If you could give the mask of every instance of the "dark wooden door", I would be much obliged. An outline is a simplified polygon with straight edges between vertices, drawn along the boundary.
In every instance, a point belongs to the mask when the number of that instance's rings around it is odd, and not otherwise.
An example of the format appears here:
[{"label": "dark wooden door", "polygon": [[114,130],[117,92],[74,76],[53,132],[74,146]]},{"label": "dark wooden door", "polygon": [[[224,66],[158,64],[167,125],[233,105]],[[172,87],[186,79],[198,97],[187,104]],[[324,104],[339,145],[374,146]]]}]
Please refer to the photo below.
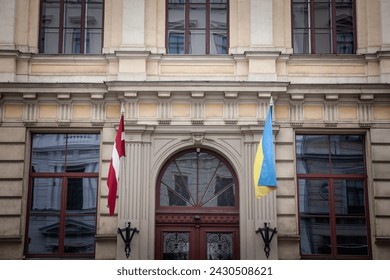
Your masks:
[{"label": "dark wooden door", "polygon": [[[158,223],[156,230],[156,259],[179,260],[179,259],[188,260],[228,260],[239,259],[239,234],[238,219],[232,217],[231,222],[217,224],[198,221],[194,223],[184,223],[179,221],[175,224],[171,220],[169,224]],[[218,220],[218,216],[213,216],[213,220]]]},{"label": "dark wooden door", "polygon": [[160,173],[157,184],[156,207],[156,232],[155,259],[239,259],[239,228],[238,181],[233,168],[224,158],[212,151],[197,148],[181,152],[174,156],[165,164]]}]

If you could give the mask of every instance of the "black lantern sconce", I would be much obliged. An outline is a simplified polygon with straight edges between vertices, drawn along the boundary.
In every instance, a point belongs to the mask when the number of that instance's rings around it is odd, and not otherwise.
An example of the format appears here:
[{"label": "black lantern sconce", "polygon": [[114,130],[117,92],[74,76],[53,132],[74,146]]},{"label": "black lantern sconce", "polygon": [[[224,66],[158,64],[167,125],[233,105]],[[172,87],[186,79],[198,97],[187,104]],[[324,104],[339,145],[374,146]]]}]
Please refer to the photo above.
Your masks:
[{"label": "black lantern sconce", "polygon": [[[131,251],[130,244],[133,238],[135,233],[139,233],[139,230],[135,227],[136,228],[131,228],[131,224],[129,221],[128,224],[125,228],[118,228],[118,231],[117,231],[121,236],[121,237],[125,244],[125,249],[124,249],[127,259],[129,256]],[[125,235],[122,233],[125,232]]]},{"label": "black lantern sconce", "polygon": [[[273,238],[275,233],[277,233],[277,229],[275,228],[271,229],[269,226],[269,223],[264,223],[264,227],[263,228],[259,228],[256,230],[256,234],[260,233],[264,242],[264,251],[267,258],[268,260],[270,253],[270,244]],[[271,232],[271,236],[270,234]]]}]

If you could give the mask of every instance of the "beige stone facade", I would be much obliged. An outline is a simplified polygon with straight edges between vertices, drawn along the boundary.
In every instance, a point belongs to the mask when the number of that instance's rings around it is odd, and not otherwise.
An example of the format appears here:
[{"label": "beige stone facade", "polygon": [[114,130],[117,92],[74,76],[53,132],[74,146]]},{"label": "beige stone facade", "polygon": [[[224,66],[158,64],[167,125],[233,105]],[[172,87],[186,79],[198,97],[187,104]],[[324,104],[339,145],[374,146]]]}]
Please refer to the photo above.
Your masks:
[{"label": "beige stone facade", "polygon": [[[293,53],[291,33],[291,0],[229,0],[229,53],[225,55],[166,55],[166,3],[161,0],[104,0],[104,39],[102,53],[94,55],[48,54],[38,53],[40,0],[0,0],[0,259],[23,259],[24,253],[32,133],[73,132],[93,132],[101,135],[95,259],[125,259],[122,242],[116,230],[129,221],[140,230],[132,242],[131,259],[155,259],[155,229],[156,185],[162,166],[173,155],[187,148],[196,147],[209,149],[221,155],[233,166],[239,185],[239,209],[240,259],[264,259],[263,244],[260,236],[254,232],[266,222],[278,228],[277,238],[271,244],[271,259],[300,259],[300,244],[295,147],[295,135],[299,133],[364,134],[369,212],[369,236],[373,259],[390,259],[390,31],[390,0],[356,0],[356,55],[297,55]],[[278,189],[259,201],[254,198],[252,179],[253,160],[262,131],[271,96],[275,102],[274,133]],[[127,155],[120,184],[115,216],[108,216],[106,181],[121,105],[125,108],[125,134]]]}]

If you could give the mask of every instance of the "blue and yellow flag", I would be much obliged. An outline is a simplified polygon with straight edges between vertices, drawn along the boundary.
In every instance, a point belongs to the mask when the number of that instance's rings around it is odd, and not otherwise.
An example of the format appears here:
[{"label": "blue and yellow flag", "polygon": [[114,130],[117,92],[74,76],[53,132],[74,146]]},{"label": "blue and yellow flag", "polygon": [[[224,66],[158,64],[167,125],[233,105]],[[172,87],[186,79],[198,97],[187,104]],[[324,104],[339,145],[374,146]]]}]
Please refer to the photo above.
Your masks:
[{"label": "blue and yellow flag", "polygon": [[273,138],[272,127],[272,109],[273,105],[271,98],[270,107],[267,116],[262,137],[258,146],[258,147],[254,163],[254,167],[253,174],[255,190],[256,198],[260,198],[266,195],[272,191],[276,189],[277,184],[276,179],[275,159],[274,152]]}]

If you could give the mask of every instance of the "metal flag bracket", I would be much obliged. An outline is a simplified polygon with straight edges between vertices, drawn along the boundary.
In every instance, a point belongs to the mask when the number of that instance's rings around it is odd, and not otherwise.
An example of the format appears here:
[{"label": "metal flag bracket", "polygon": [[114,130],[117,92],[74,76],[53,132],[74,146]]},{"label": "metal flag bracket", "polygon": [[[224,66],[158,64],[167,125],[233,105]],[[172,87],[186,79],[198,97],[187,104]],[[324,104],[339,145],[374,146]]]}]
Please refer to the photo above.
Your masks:
[{"label": "metal flag bracket", "polygon": [[[270,244],[273,238],[275,233],[277,233],[277,229],[275,228],[271,229],[269,226],[269,223],[264,223],[264,227],[263,228],[259,228],[256,230],[256,234],[260,233],[264,242],[264,251],[267,258],[268,260],[270,253]],[[270,237],[270,232],[272,233]]]},{"label": "metal flag bracket", "polygon": [[[125,244],[125,249],[124,249],[127,259],[129,256],[131,251],[130,244],[133,238],[135,233],[139,233],[139,231],[136,227],[132,228],[131,229],[131,224],[129,221],[128,224],[125,228],[118,228],[117,232],[119,233],[121,237]],[[125,235],[122,233],[125,232]]]}]

